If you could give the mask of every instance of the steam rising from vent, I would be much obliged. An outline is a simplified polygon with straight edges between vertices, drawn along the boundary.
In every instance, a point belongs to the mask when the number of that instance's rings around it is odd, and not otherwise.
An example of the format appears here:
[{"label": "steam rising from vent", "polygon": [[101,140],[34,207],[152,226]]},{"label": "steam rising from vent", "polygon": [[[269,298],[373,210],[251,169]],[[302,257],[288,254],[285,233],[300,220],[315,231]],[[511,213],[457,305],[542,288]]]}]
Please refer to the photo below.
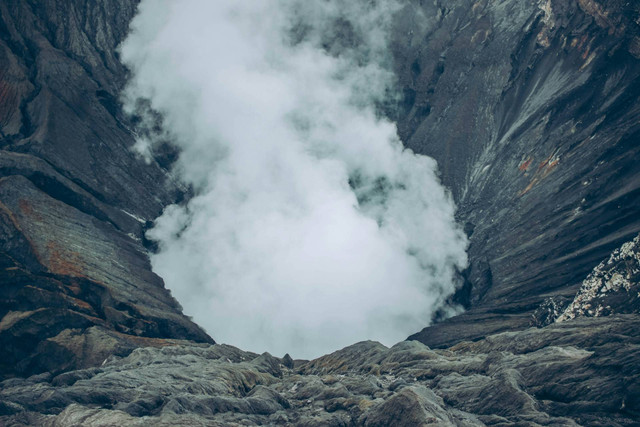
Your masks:
[{"label": "steam rising from vent", "polygon": [[280,356],[287,351],[297,357],[314,357],[367,338],[391,344],[426,326],[435,312],[454,290],[454,271],[466,265],[465,237],[454,221],[454,205],[437,178],[435,160],[404,149],[396,134],[395,125],[377,113],[376,106],[386,102],[394,84],[387,47],[391,17],[398,7],[394,2],[341,0],[337,1],[144,0],[120,53],[133,73],[125,95],[130,112],[140,113],[141,98],[163,117],[162,130],[136,144],[141,153],[152,153],[158,140],[167,139],[179,148],[181,154],[174,167],[176,175],[194,189],[195,196],[185,205],[168,206],[147,236],[159,242],[159,253],[152,256],[153,267],[194,320],[206,329],[216,340],[258,352],[269,351]]}]

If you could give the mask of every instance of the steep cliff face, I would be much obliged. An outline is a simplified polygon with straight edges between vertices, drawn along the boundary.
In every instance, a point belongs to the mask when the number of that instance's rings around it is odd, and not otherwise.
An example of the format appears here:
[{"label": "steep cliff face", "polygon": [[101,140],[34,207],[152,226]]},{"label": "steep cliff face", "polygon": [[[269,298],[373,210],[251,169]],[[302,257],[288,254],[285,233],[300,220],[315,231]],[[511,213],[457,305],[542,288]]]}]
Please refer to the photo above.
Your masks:
[{"label": "steep cliff face", "polygon": [[404,111],[397,124],[408,147],[438,159],[444,182],[451,190],[459,206],[459,216],[470,236],[468,282],[457,298],[471,310],[412,337],[434,346],[449,345],[461,339],[476,339],[488,333],[529,326],[532,312],[548,297],[571,298],[587,274],[615,248],[634,237],[640,229],[640,167],[637,162],[640,134],[640,55],[638,51],[640,6],[626,1],[576,2],[470,2],[413,4],[399,18],[395,47],[398,73],[404,88]]},{"label": "steep cliff face", "polygon": [[[523,423],[633,425],[638,420],[638,253],[636,236],[640,230],[640,143],[640,5],[620,0],[408,2],[397,17],[392,49],[403,97],[396,119],[405,145],[439,160],[443,182],[452,190],[471,243],[465,285],[454,298],[469,310],[412,336],[431,347],[456,347],[434,351],[418,343],[404,343],[389,350],[378,344],[361,344],[308,363],[259,356],[228,347],[197,345],[213,341],[186,317],[149,265],[143,232],[164,206],[184,196],[165,168],[171,154],[146,165],[130,151],[135,139],[131,120],[123,116],[117,98],[127,76],[114,49],[125,35],[137,2],[126,0],[105,0],[100,2],[11,0],[0,3],[0,348],[0,374],[2,378],[44,373],[27,379],[8,379],[1,385],[0,422],[47,424],[147,423],[140,416],[159,416],[153,422],[175,423],[187,411],[192,422],[345,423],[383,425],[404,419],[408,425],[423,422],[469,425]],[[547,324],[545,328],[498,334]]]},{"label": "steep cliff face", "polygon": [[180,306],[164,288],[162,280],[152,273],[142,241],[145,223],[160,214],[162,207],[180,195],[161,166],[140,162],[129,150],[135,139],[119,108],[117,98],[126,74],[114,49],[125,35],[135,8],[135,1],[83,2],[55,2],[6,1],[0,4],[0,236],[0,344],[4,350],[0,368],[2,375],[28,375],[36,372],[61,370],[101,363],[109,353],[126,353],[139,344],[162,345],[162,339],[177,338],[213,342],[201,329],[182,316]]}]

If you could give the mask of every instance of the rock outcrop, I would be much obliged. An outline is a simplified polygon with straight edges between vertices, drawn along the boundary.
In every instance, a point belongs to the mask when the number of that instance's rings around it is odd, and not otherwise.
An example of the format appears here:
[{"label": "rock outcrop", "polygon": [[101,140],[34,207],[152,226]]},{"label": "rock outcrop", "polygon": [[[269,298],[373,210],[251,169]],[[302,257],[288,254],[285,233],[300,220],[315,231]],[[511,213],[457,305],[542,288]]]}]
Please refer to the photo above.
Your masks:
[{"label": "rock outcrop", "polygon": [[600,263],[584,281],[575,298],[555,321],[560,322],[584,316],[593,317],[607,316],[616,313],[640,313],[640,234],[631,241],[626,243],[614,251],[607,261]]},{"label": "rock outcrop", "polygon": [[109,353],[123,354],[140,345],[165,345],[167,339],[185,339],[213,343],[206,333],[181,314],[181,308],[151,269],[143,243],[144,224],[158,215],[164,206],[181,195],[159,164],[139,162],[130,150],[135,138],[116,101],[126,72],[119,62],[115,48],[123,38],[135,9],[135,1],[84,2],[8,1],[0,5],[0,345],[3,349],[0,364],[0,377],[79,368],[100,363]]},{"label": "rock outcrop", "polygon": [[463,338],[476,339],[494,332],[528,327],[532,313],[547,299],[571,300],[590,271],[616,248],[640,232],[640,167],[638,163],[640,130],[640,63],[634,50],[640,33],[640,4],[621,1],[550,1],[530,2],[425,2],[409,4],[400,16],[394,46],[397,70],[405,94],[404,113],[397,119],[400,132],[407,146],[438,159],[444,183],[450,188],[458,204],[460,221],[465,223],[470,240],[469,255],[471,262],[465,287],[456,298],[469,309],[466,313],[412,336],[431,346],[448,346]]},{"label": "rock outcrop", "polygon": [[0,425],[231,425],[235,424],[377,425],[637,425],[640,421],[640,347],[638,301],[638,233],[640,229],[640,4],[619,0],[585,0],[406,2],[397,16],[392,48],[403,99],[397,109],[388,108],[407,147],[438,159],[444,183],[451,189],[471,243],[464,287],[453,298],[468,311],[427,328],[392,348],[366,341],[310,362],[250,353],[218,344],[180,312],[180,307],[150,268],[146,251],[154,249],[143,233],[166,205],[189,195],[167,172],[175,152],[160,153],[148,164],[133,155],[135,119],[124,116],[117,98],[127,78],[116,51],[135,11],[137,0],[104,0],[99,2],[6,0],[0,3],[0,349]]},{"label": "rock outcrop", "polygon": [[640,345],[640,321],[637,316],[621,315],[601,318],[585,318],[544,328],[494,335],[476,342],[462,342],[447,350],[434,350],[416,341],[402,342],[390,348],[375,342],[362,342],[309,362],[299,362],[293,370],[285,367],[282,360],[265,353],[260,356],[223,345],[182,345],[159,348],[138,348],[125,358],[113,356],[97,367],[55,375],[43,374],[24,379],[9,379],[0,384],[0,422],[9,425],[30,424],[48,426],[71,425],[96,426],[119,425],[192,425],[417,426],[549,425],[564,426],[591,425],[624,426],[637,425],[640,408],[640,365],[636,362]]}]

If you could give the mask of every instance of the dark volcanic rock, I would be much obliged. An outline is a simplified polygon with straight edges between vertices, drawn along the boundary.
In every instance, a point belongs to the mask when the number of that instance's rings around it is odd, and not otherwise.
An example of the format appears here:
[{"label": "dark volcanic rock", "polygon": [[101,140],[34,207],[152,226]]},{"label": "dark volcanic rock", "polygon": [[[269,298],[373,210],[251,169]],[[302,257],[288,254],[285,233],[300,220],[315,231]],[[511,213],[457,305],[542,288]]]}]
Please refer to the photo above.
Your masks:
[{"label": "dark volcanic rock", "polygon": [[44,160],[56,170],[82,187],[98,199],[146,220],[154,218],[166,203],[172,199],[171,191],[157,184],[167,179],[158,167],[142,165],[129,150],[134,139],[120,112],[117,99],[124,82],[125,70],[118,60],[115,49],[126,33],[136,2],[124,0],[97,2],[72,1],[68,2],[47,1],[35,2],[12,0],[0,5],[0,59],[7,72],[0,76],[0,86],[12,91],[0,113],[0,117],[11,117],[1,122],[2,148],[29,154]]},{"label": "dark volcanic rock", "polygon": [[405,144],[418,152],[431,155],[439,161],[443,182],[450,188],[459,206],[459,217],[470,233],[468,284],[459,299],[470,311],[412,336],[432,346],[447,346],[463,338],[476,339],[492,332],[527,327],[533,312],[548,298],[570,299],[595,265],[640,231],[640,166],[636,160],[640,154],[640,62],[635,48],[640,32],[640,3],[605,0],[555,1],[532,2],[412,2],[399,17],[394,46],[397,70],[405,95],[404,112],[397,123]]},{"label": "dark volcanic rock", "polygon": [[394,117],[407,147],[438,159],[444,183],[452,190],[471,243],[464,287],[454,298],[469,311],[430,327],[392,348],[366,341],[309,362],[249,353],[227,346],[194,343],[213,341],[186,317],[149,265],[142,232],[164,207],[184,196],[166,169],[175,153],[161,153],[148,165],[133,155],[133,120],[123,116],[117,97],[127,78],[115,49],[125,36],[137,0],[105,0],[100,2],[7,0],[0,3],[0,349],[0,425],[241,425],[262,424],[333,425],[638,425],[640,421],[640,321],[638,317],[638,242],[632,240],[640,230],[640,143],[640,4],[619,0],[406,2],[397,17],[393,40],[394,65],[404,97]]},{"label": "dark volcanic rock", "polygon": [[471,426],[494,425],[586,425],[631,426],[640,423],[640,320],[637,315],[618,315],[609,317],[576,319],[544,328],[494,335],[476,342],[464,342],[446,350],[433,350],[416,341],[403,342],[389,348],[375,342],[363,342],[301,365],[296,370],[287,369],[267,353],[260,356],[228,346],[182,345],[159,348],[139,348],[124,358],[112,357],[99,367],[60,374],[7,380],[0,384],[1,422],[43,425],[284,425],[361,425],[370,426],[407,425]]},{"label": "dark volcanic rock", "polygon": [[166,345],[169,338],[213,342],[201,329],[182,315],[180,306],[164,288],[161,278],[153,274],[141,241],[146,222],[156,217],[165,205],[180,196],[163,168],[137,160],[130,149],[135,140],[116,100],[124,82],[125,71],[114,49],[123,38],[135,9],[135,1],[82,2],[12,1],[1,2],[0,6],[0,345],[4,349],[0,364],[0,376],[27,375],[44,371],[58,371],[98,364],[109,354],[125,354],[140,345]]},{"label": "dark volcanic rock", "polygon": [[[70,348],[75,345],[68,335],[75,336],[91,326],[102,326],[122,334],[158,338],[178,338],[208,341],[209,337],[180,313],[180,307],[163,286],[161,279],[151,272],[147,257],[139,248],[135,240],[117,231],[111,224],[102,222],[51,197],[39,190],[26,178],[16,175],[0,179],[0,207],[7,222],[7,232],[0,234],[0,241],[6,249],[5,265],[0,274],[3,282],[0,329],[0,341],[8,351],[2,361],[4,373],[29,374],[45,370],[54,371],[86,365],[84,359],[98,362],[94,355],[75,352]],[[118,339],[119,334],[110,334],[111,339]],[[66,353],[73,353],[73,358],[63,357]],[[91,337],[82,337],[83,342]]]}]

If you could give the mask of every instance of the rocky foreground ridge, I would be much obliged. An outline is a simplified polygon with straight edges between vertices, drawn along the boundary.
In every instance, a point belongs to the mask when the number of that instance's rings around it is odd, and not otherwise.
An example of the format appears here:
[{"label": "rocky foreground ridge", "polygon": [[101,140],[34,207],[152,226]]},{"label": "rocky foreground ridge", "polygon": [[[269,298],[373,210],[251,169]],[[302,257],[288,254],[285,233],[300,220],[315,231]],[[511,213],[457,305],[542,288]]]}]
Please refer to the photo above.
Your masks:
[{"label": "rocky foreground ridge", "polygon": [[133,156],[135,118],[124,117],[117,98],[127,78],[116,51],[135,12],[136,0],[64,1],[7,0],[0,3],[0,380],[0,425],[238,424],[401,425],[635,425],[639,423],[638,235],[640,220],[640,4],[619,0],[590,0],[406,2],[396,19],[392,47],[403,100],[392,112],[406,146],[438,159],[444,183],[451,189],[471,243],[464,286],[454,298],[468,310],[415,334],[412,339],[388,349],[376,343],[360,343],[311,362],[260,356],[218,344],[180,312],[181,308],[150,268],[146,253],[154,247],[143,234],[166,205],[188,196],[189,190],[174,182],[169,171],[174,152],[162,149],[149,165]]},{"label": "rocky foreground ridge", "polygon": [[538,329],[498,334],[476,342],[462,342],[447,350],[434,350],[416,341],[406,341],[389,348],[375,342],[362,342],[310,362],[291,363],[290,359],[278,359],[266,353],[257,355],[224,345],[185,345],[160,348],[138,348],[125,358],[109,357],[101,366],[57,375],[43,374],[24,379],[11,379],[2,383],[0,411],[4,425],[83,426],[142,425],[149,426],[200,425],[223,426],[241,425],[368,426],[511,426],[515,425],[592,426],[637,426],[640,407],[640,365],[637,357],[640,350],[640,321],[637,316],[617,315],[595,319],[582,319]]},{"label": "rocky foreground ridge", "polygon": [[[249,353],[228,345],[210,345],[176,341],[162,347],[139,347],[124,357],[111,355],[94,367],[57,374],[47,372],[27,378],[8,379],[0,384],[0,424],[9,426],[38,425],[48,426],[177,425],[199,426],[203,425],[406,426],[428,425],[451,426],[515,425],[594,426],[632,426],[640,424],[640,284],[636,278],[640,270],[640,235],[620,248],[585,280],[580,292],[564,310],[541,310],[552,323],[545,327],[491,335],[477,342],[463,341],[447,349],[432,349],[417,341],[406,341],[389,348],[372,341],[359,343],[311,361],[306,361]],[[105,334],[93,327],[85,334],[98,337]]]}]

